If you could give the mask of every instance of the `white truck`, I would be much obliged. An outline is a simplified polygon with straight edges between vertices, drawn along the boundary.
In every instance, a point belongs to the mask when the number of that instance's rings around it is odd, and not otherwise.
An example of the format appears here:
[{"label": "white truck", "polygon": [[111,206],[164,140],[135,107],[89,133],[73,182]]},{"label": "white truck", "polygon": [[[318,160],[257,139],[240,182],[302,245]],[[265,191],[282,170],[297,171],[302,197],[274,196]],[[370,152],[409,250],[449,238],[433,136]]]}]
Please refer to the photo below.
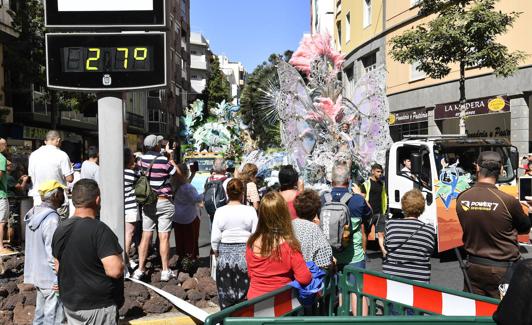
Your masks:
[{"label": "white truck", "polygon": [[[470,138],[458,136],[439,136],[435,137],[421,136],[416,136],[394,143],[387,154],[386,177],[389,205],[389,212],[396,216],[401,214],[401,199],[404,193],[414,188],[418,188],[423,192],[426,199],[426,210],[419,219],[436,227],[438,236],[438,251],[442,252],[462,245],[462,230],[456,214],[456,198],[459,193],[469,188],[475,181],[476,176],[474,164],[480,152],[485,151],[498,151],[503,158],[504,170],[498,181],[500,189],[513,195],[517,196],[517,188],[516,183],[519,160],[519,155],[516,147],[501,139]],[[410,160],[411,170],[405,168],[406,159]]]}]

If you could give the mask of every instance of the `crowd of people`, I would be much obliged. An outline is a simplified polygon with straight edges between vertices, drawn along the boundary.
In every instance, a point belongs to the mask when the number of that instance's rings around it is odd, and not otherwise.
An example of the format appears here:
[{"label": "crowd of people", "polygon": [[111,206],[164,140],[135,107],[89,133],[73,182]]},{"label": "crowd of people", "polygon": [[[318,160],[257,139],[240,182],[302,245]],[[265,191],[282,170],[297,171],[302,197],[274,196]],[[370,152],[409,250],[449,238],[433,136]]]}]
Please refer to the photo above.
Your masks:
[{"label": "crowd of people", "polygon": [[[81,176],[75,179],[75,171],[66,154],[60,150],[61,138],[57,131],[49,131],[43,146],[32,153],[29,159],[28,175],[19,179],[14,189],[29,189],[35,205],[24,218],[26,233],[24,281],[37,288],[36,324],[59,324],[66,318],[69,324],[116,324],[118,310],[124,300],[123,285],[124,276],[143,281],[148,273],[147,259],[155,232],[162,266],[160,281],[167,281],[176,276],[176,270],[170,269],[170,232],[174,231],[178,267],[186,272],[199,257],[200,210],[204,207],[211,218],[211,249],[216,261],[216,279],[220,308],[225,308],[283,287],[295,279],[303,288],[313,280],[312,265],[331,273],[342,271],[347,266],[366,268],[366,249],[368,237],[374,230],[383,258],[383,273],[425,283],[430,283],[431,268],[430,259],[436,248],[436,233],[434,227],[419,220],[426,207],[425,196],[417,188],[406,192],[401,199],[402,217],[390,219],[387,215],[387,198],[382,165],[373,164],[370,178],[363,182],[353,181],[350,163],[340,161],[332,168],[330,190],[319,192],[305,188],[297,169],[290,165],[281,166],[278,172],[279,186],[260,193],[257,184],[257,166],[249,163],[229,174],[224,159],[216,159],[202,194],[191,184],[198,166],[180,163],[162,137],[150,135],[144,139],[144,153],[135,155],[128,147],[124,151],[124,202],[125,244],[123,249],[114,233],[99,218],[101,197],[98,185],[98,149],[90,149],[88,160],[81,167]],[[498,152],[482,152],[477,161],[477,183],[458,197],[456,208],[463,230],[464,247],[468,255],[467,272],[475,293],[498,298],[501,280],[520,258],[517,234],[528,233],[531,225],[518,200],[499,190],[495,185],[502,168],[502,160]],[[9,212],[8,189],[8,158],[0,154],[0,236],[2,236]],[[143,179],[150,189],[140,199],[138,185]],[[480,209],[474,209],[476,201],[495,202]],[[356,313],[357,299],[354,294],[351,298],[351,310]],[[69,200],[74,208],[68,213],[63,210]],[[7,144],[3,138],[0,142],[0,153],[5,150]],[[132,254],[132,245],[137,247],[138,260]],[[362,314],[367,313],[367,303],[364,298]],[[406,161],[402,172],[411,173]],[[0,247],[2,254],[10,254],[8,248]],[[141,233],[140,240],[135,243],[135,233]]]}]

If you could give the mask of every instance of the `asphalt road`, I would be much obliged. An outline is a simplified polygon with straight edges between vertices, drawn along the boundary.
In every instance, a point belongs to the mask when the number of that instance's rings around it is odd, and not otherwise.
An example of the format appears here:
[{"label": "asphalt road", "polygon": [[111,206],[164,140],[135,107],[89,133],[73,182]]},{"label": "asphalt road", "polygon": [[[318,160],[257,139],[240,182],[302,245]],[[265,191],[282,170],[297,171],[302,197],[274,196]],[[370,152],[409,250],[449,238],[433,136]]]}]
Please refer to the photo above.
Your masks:
[{"label": "asphalt road", "polygon": [[[454,252],[448,252],[439,257],[435,257],[431,258],[431,284],[447,288],[459,290],[463,290],[463,275],[456,258]],[[369,260],[367,264],[368,269],[381,272],[382,270],[382,258],[380,252],[376,250],[376,245],[372,243],[368,249],[367,255]]]}]

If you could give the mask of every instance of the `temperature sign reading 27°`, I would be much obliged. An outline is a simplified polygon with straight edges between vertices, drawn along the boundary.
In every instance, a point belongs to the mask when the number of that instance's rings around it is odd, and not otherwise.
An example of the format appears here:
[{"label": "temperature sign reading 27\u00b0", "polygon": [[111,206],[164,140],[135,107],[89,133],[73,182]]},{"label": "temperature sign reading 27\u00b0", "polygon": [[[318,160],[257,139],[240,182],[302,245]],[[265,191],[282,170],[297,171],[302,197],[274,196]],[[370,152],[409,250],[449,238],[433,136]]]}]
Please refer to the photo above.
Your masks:
[{"label": "temperature sign reading 27\u00b0", "polygon": [[78,33],[58,34],[50,33],[46,35],[47,57],[47,80],[49,88],[92,91],[109,90],[120,90],[141,89],[162,87],[166,85],[166,44],[164,32],[156,32],[140,33]]},{"label": "temperature sign reading 27\u00b0", "polygon": [[71,47],[63,48],[63,60],[64,65],[63,72],[115,72],[120,71],[124,72],[133,71],[152,71],[153,66],[152,62],[153,58],[153,51],[152,47],[147,47],[140,46],[136,47],[107,47],[99,48]]}]

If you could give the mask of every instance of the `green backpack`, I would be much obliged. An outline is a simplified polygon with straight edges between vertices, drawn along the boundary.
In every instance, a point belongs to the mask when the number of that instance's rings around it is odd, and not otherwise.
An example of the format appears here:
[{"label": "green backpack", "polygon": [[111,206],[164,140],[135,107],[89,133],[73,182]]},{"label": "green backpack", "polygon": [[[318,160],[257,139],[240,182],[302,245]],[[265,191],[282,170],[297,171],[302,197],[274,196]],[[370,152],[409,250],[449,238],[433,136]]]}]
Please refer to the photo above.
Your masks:
[{"label": "green backpack", "polygon": [[150,185],[149,177],[151,173],[152,166],[157,158],[157,155],[152,161],[149,166],[147,173],[144,170],[141,175],[136,182],[134,186],[134,190],[136,198],[137,203],[140,205],[148,205],[153,204],[157,202],[157,194],[153,190]]}]

